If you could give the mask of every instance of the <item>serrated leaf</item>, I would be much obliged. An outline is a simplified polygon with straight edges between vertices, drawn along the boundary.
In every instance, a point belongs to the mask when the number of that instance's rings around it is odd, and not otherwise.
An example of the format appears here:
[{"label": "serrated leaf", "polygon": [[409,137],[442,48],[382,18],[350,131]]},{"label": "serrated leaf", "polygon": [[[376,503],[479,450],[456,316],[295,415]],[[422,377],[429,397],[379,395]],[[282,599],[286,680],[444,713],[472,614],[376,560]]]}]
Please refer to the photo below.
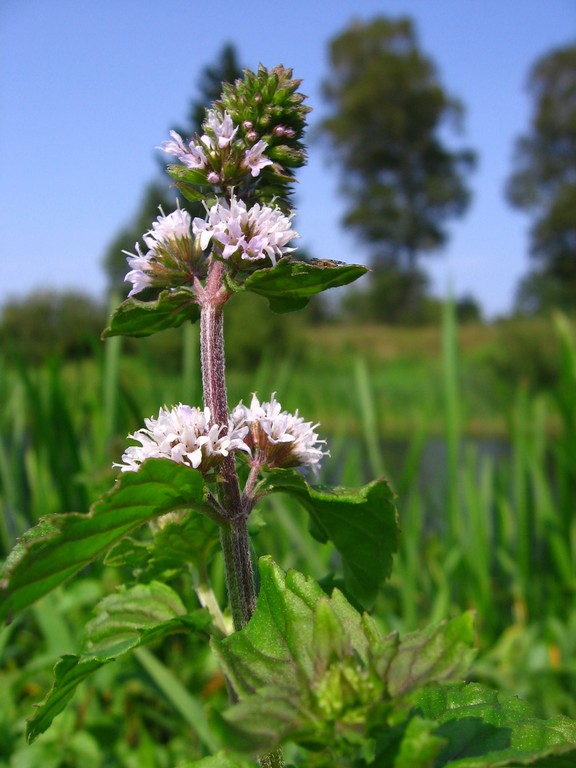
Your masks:
[{"label": "serrated leaf", "polygon": [[187,615],[177,594],[167,586],[159,583],[140,585],[130,590],[123,590],[102,600],[97,609],[98,613],[95,619],[87,626],[89,651],[81,656],[69,655],[63,656],[54,668],[54,678],[52,687],[32,718],[27,722],[27,738],[30,743],[51,725],[54,718],[63,710],[74,694],[78,685],[103,666],[131,650],[176,632],[205,631],[211,623],[207,611],[199,610]]},{"label": "serrated leaf", "polygon": [[79,665],[80,657],[73,655],[66,655],[61,657],[54,668],[54,679],[52,688],[43,702],[38,707],[36,714],[28,721],[26,736],[28,743],[32,743],[38,736],[49,728],[54,718],[63,710],[74,694],[79,684],[103,666],[104,663],[96,658]]},{"label": "serrated leaf", "polygon": [[178,594],[167,585],[157,582],[152,582],[148,584],[140,584],[128,589],[121,589],[117,592],[107,596],[98,604],[95,617],[86,625],[87,649],[90,655],[117,655],[119,645],[132,642],[143,630],[151,630],[186,614],[186,610]]},{"label": "serrated leaf", "polygon": [[[455,672],[460,672],[467,660],[469,638],[469,619],[438,625],[417,644],[415,635],[408,636],[405,644],[394,634],[382,639],[370,617],[357,612],[337,590],[328,598],[315,582],[294,571],[285,574],[267,557],[260,560],[261,588],[254,616],[245,628],[222,640],[213,640],[213,646],[228,678],[241,700],[222,715],[214,714],[215,725],[224,743],[234,750],[250,754],[275,749],[284,738],[319,746],[332,746],[339,740],[357,745],[360,736],[384,732],[389,728],[388,719],[394,702],[389,691],[397,691],[404,711],[415,689],[432,681],[450,679]],[[445,635],[445,655],[441,652],[439,639]],[[459,643],[454,639],[459,631],[464,635]],[[459,655],[461,664],[454,661]]]},{"label": "serrated leaf", "polygon": [[134,298],[130,298],[121,303],[112,315],[109,327],[104,330],[102,337],[107,338],[114,336],[144,337],[165,329],[178,327],[187,321],[194,322],[199,319],[200,309],[195,300],[195,292],[184,288],[173,291],[163,291],[155,301],[141,301]]},{"label": "serrated leaf", "polygon": [[258,294],[268,299],[270,307],[273,311],[281,313],[299,310],[304,307],[312,296],[330,288],[342,286],[351,283],[368,271],[366,267],[354,264],[350,265],[331,261],[321,261],[303,262],[284,258],[273,267],[258,270],[248,277],[243,284],[244,289]]},{"label": "serrated leaf", "polygon": [[0,623],[4,621],[65,581],[141,525],[170,511],[192,508],[202,512],[205,508],[204,501],[205,488],[202,476],[199,472],[166,459],[153,459],[145,462],[137,472],[128,472],[121,475],[113,489],[94,504],[88,514],[73,513],[50,516],[39,524],[40,537],[30,534],[17,546],[17,555],[9,559],[0,583]]},{"label": "serrated leaf", "polygon": [[397,551],[399,535],[396,510],[393,501],[393,493],[385,480],[378,480],[358,488],[333,488],[311,485],[295,470],[269,470],[261,487],[265,493],[284,492],[297,499],[306,509],[310,516],[310,532],[319,542],[331,541],[341,555],[346,588],[350,595],[367,608],[372,606],[383,583],[390,574],[392,566],[392,555]]},{"label": "serrated leaf", "polygon": [[478,683],[446,686],[429,685],[418,698],[418,708],[424,717],[436,723],[435,734],[445,740],[446,744],[436,759],[434,768],[498,768],[506,766],[533,766],[537,768],[567,768],[576,764],[576,722],[564,717],[557,717],[546,720],[536,718],[528,704],[512,696],[486,688]]},{"label": "serrated leaf", "polygon": [[389,691],[392,696],[400,696],[425,684],[432,678],[455,679],[464,677],[472,662],[475,653],[472,647],[474,638],[473,614],[469,612],[448,622],[433,625],[407,635],[403,638],[397,656],[391,661],[388,672]]}]

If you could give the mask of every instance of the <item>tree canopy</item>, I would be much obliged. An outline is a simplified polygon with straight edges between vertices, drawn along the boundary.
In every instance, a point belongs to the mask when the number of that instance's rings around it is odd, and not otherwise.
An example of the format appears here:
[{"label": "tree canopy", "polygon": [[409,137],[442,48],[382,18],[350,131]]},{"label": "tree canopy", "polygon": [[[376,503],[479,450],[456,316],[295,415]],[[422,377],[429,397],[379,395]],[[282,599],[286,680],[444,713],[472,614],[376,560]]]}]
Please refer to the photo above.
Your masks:
[{"label": "tree canopy", "polygon": [[544,309],[554,305],[573,310],[576,297],[576,44],[550,51],[533,65],[527,84],[534,105],[529,132],[517,140],[513,171],[509,179],[506,191],[509,201],[517,207],[528,212],[532,217],[531,240],[531,253],[536,266],[522,283],[519,293],[519,307],[530,310]]},{"label": "tree canopy", "polygon": [[463,114],[462,104],[447,94],[441,83],[433,61],[421,51],[413,24],[407,17],[396,20],[380,17],[370,22],[355,22],[331,42],[329,50],[330,73],[322,85],[329,112],[320,127],[342,169],[342,190],[348,201],[345,223],[356,230],[361,239],[370,246],[375,264],[413,270],[420,255],[439,249],[447,241],[446,223],[448,219],[463,214],[471,197],[464,178],[473,165],[475,155],[469,150],[451,151],[446,147],[441,130],[449,124],[458,128]]}]

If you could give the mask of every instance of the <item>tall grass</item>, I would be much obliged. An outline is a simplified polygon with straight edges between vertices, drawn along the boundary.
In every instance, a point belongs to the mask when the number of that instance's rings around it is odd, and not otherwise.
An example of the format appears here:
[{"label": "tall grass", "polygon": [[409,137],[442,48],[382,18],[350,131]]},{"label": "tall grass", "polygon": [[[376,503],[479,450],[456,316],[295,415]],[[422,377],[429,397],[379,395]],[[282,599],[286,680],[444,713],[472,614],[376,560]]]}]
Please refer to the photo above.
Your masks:
[{"label": "tall grass", "polygon": [[[416,435],[405,468],[399,505],[403,537],[393,576],[378,608],[383,624],[406,630],[470,607],[476,611],[481,652],[476,674],[496,684],[507,683],[532,698],[544,715],[560,710],[575,714],[576,667],[574,663],[576,614],[575,596],[576,514],[576,349],[570,326],[560,315],[554,321],[561,344],[561,367],[558,381],[549,393],[532,396],[521,386],[508,416],[508,455],[482,454],[475,444],[465,444],[459,415],[463,409],[457,360],[457,332],[449,305],[443,320],[443,364],[445,465],[434,496],[416,484],[422,435]],[[371,465],[383,464],[383,458],[375,458],[372,427],[366,428],[365,441]],[[358,398],[370,398],[370,390],[363,384],[356,389]],[[377,413],[377,404],[372,402],[362,405],[364,412]]]},{"label": "tall grass", "polygon": [[[463,426],[470,418],[458,346],[459,332],[449,305],[444,315],[439,360],[405,360],[396,367],[349,349],[346,355],[330,354],[326,345],[321,363],[301,359],[294,350],[281,364],[264,355],[256,371],[230,373],[231,403],[256,391],[267,397],[273,390],[286,408],[299,409],[304,418],[322,420],[333,458],[326,463],[324,479],[355,486],[377,475],[387,475],[398,495],[402,538],[392,577],[376,608],[383,629],[409,630],[468,608],[476,610],[480,653],[476,674],[486,681],[511,687],[533,699],[545,715],[560,710],[576,715],[576,632],[575,585],[576,517],[576,351],[572,330],[562,317],[555,318],[561,361],[558,380],[548,392],[535,396],[520,385],[511,407],[496,417],[506,426],[504,449],[497,454],[466,438]],[[112,463],[121,454],[126,436],[162,403],[197,402],[200,396],[196,329],[190,328],[185,339],[181,376],[147,375],[137,360],[124,356],[120,340],[110,340],[95,360],[66,366],[55,361],[37,370],[11,365],[0,366],[0,395],[5,406],[0,414],[0,553],[5,555],[19,535],[46,513],[88,509],[91,500],[113,483]],[[294,567],[320,578],[338,567],[331,550],[306,535],[306,515],[288,499],[275,495],[254,520],[254,546],[257,553],[271,551],[284,568]],[[49,625],[37,614],[34,631],[47,642]],[[401,422],[411,436],[401,444],[390,442]],[[60,630],[74,636],[74,621],[67,617]],[[435,458],[432,477],[425,466],[432,451]]]}]

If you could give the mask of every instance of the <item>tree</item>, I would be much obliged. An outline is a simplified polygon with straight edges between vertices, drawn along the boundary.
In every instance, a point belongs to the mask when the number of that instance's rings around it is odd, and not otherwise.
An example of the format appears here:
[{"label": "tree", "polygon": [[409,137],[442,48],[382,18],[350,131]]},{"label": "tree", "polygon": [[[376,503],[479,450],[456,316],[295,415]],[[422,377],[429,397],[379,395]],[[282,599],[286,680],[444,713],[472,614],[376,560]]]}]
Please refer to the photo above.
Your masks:
[{"label": "tree", "polygon": [[[103,262],[108,279],[108,287],[110,291],[116,290],[125,296],[130,288],[124,281],[126,270],[126,257],[123,251],[133,252],[135,244],[150,227],[161,207],[166,211],[172,210],[178,198],[182,207],[187,208],[192,216],[204,216],[204,210],[200,204],[195,205],[184,201],[175,191],[171,196],[166,190],[166,184],[153,180],[145,188],[138,210],[129,223],[115,237],[106,251]],[[242,69],[239,63],[235,49],[231,44],[226,44],[222,49],[215,64],[204,68],[200,75],[198,85],[199,97],[191,100],[188,111],[186,126],[175,128],[182,136],[190,137],[199,132],[205,115],[205,108],[220,96],[223,82],[233,82],[242,75]]]},{"label": "tree", "polygon": [[444,145],[440,130],[449,122],[458,128],[463,114],[462,105],[448,95],[441,84],[433,62],[421,52],[412,22],[405,17],[395,21],[382,17],[367,23],[355,22],[330,43],[330,74],[323,84],[323,93],[331,111],[320,126],[342,168],[342,190],[349,203],[344,223],[353,228],[370,249],[374,267],[414,274],[411,284],[423,286],[427,281],[417,274],[419,257],[440,248],[446,242],[446,220],[464,214],[470,198],[464,175],[473,168],[474,156],[469,150],[451,151]]},{"label": "tree", "polygon": [[24,298],[9,300],[4,306],[0,320],[0,346],[6,354],[24,362],[34,364],[42,362],[52,355],[65,359],[76,359],[89,356],[94,352],[94,341],[98,336],[105,321],[106,309],[89,296],[83,293],[71,290],[64,291],[43,290],[33,292]]},{"label": "tree", "polygon": [[530,213],[533,220],[530,251],[536,266],[522,282],[518,294],[518,306],[525,311],[534,311],[554,306],[573,310],[576,297],[576,44],[554,50],[541,58],[534,64],[529,75],[528,88],[533,101],[533,113],[529,132],[517,140],[513,170],[506,189],[507,197],[513,205]]}]

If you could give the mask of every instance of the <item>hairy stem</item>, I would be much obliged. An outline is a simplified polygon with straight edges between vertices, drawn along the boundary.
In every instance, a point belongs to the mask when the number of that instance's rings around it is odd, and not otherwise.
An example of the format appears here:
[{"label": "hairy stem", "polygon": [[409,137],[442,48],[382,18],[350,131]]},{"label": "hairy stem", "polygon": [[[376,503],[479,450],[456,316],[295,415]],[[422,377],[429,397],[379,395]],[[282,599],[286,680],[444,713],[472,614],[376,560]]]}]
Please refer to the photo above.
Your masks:
[{"label": "hairy stem", "polygon": [[235,630],[241,629],[250,619],[254,611],[256,603],[256,596],[252,563],[250,555],[249,541],[245,516],[231,521],[229,525],[223,525],[220,529],[220,540],[224,558],[227,585],[231,611]]},{"label": "hairy stem", "polygon": [[[247,526],[249,491],[245,498],[241,496],[234,458],[231,454],[220,465],[219,499],[225,513],[225,520],[220,527],[220,540],[223,553],[227,588],[234,628],[237,632],[248,623],[256,607],[256,593]],[[213,420],[220,424],[228,424],[228,409],[225,370],[223,322],[223,306],[229,295],[223,284],[223,265],[215,260],[211,266],[202,298],[200,328],[202,377],[205,406],[210,409]],[[261,756],[258,763],[264,768],[284,768],[285,764],[281,750]],[[250,491],[257,475],[251,472],[249,487]],[[234,690],[229,690],[232,701],[236,698]]]},{"label": "hairy stem", "polygon": [[[219,499],[226,516],[226,521],[221,527],[221,543],[223,551],[229,599],[235,630],[241,629],[249,620],[255,607],[255,595],[254,576],[250,554],[245,512],[242,501],[234,459],[232,455],[225,458],[220,467]],[[221,424],[228,424],[228,408],[226,387],[223,324],[223,305],[229,296],[222,282],[222,263],[214,261],[210,268],[201,308],[201,352],[202,376],[205,405],[210,409],[214,422]]]}]

